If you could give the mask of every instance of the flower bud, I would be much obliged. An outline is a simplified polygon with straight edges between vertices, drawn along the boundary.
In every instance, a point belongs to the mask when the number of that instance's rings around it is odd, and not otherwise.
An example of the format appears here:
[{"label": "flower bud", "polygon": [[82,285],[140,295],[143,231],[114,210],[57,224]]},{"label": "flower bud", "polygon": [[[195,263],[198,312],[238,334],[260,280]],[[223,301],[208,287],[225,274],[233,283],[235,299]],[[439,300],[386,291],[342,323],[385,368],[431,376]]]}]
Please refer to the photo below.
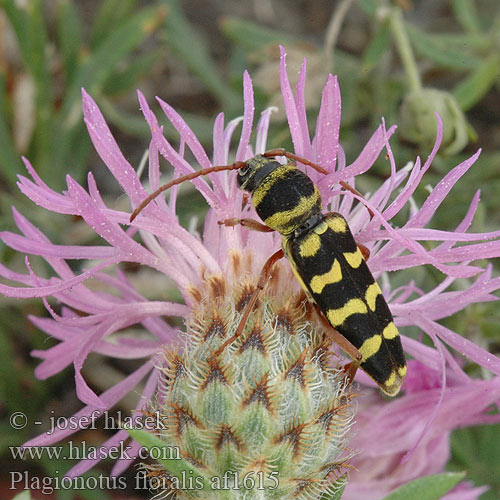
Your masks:
[{"label": "flower bud", "polygon": [[450,93],[432,88],[425,88],[420,90],[411,92],[405,97],[401,106],[401,132],[406,139],[427,148],[432,147],[435,141],[437,128],[436,113],[440,116],[443,122],[443,149],[446,154],[455,154],[462,150],[468,142],[467,123],[465,116],[455,99]]}]

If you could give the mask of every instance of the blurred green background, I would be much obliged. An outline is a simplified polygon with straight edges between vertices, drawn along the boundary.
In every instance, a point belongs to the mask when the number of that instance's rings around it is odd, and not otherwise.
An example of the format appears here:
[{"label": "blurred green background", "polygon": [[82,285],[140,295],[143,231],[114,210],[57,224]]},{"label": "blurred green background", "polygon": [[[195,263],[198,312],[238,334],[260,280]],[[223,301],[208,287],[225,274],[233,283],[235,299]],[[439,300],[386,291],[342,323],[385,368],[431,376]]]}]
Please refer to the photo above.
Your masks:
[{"label": "blurred green background", "polygon": [[[312,118],[320,102],[320,91],[329,72],[338,75],[342,96],[341,142],[349,162],[355,158],[383,116],[387,125],[400,125],[391,143],[399,168],[419,155],[426,159],[434,140],[434,110],[439,110],[445,125],[445,142],[425,181],[432,186],[453,166],[483,147],[479,162],[455,188],[432,223],[435,228],[452,229],[463,216],[476,189],[482,189],[482,202],[471,231],[498,230],[500,219],[500,116],[500,7],[497,0],[399,0],[318,0],[314,1],[254,0],[248,2],[177,0],[149,1],[127,0],[0,0],[0,228],[15,231],[10,208],[13,204],[55,242],[66,244],[91,244],[94,237],[78,220],[57,224],[58,219],[21,197],[15,184],[17,174],[26,174],[20,155],[28,157],[46,183],[56,190],[64,189],[66,172],[82,183],[89,169],[95,174],[103,196],[114,207],[127,202],[93,150],[82,121],[80,93],[82,86],[96,99],[127,159],[138,167],[148,143],[148,131],[138,107],[135,90],[140,87],[153,107],[155,94],[163,98],[185,118],[210,153],[213,119],[223,109],[228,120],[242,114],[242,71],[248,69],[255,85],[257,114],[269,105],[281,106],[278,73],[279,43],[287,48],[289,76],[292,80],[305,56],[308,63],[307,104]],[[29,356],[32,349],[47,349],[53,342],[28,322],[27,314],[45,314],[40,301],[17,301],[0,298],[0,498],[11,498],[9,472],[30,470],[30,475],[42,477],[67,470],[72,464],[57,460],[15,461],[7,446],[19,445],[40,432],[32,426],[13,433],[7,417],[18,410],[27,414],[30,422],[77,411],[81,406],[75,396],[72,368],[46,381],[37,381],[32,374],[37,361]],[[500,498],[500,426],[458,430],[453,436],[450,470],[467,470],[467,478],[479,485],[488,483],[492,489],[481,498],[492,500]],[[499,314],[497,305],[476,305],[448,320],[447,325],[496,354],[500,353]],[[104,390],[134,366],[98,359],[89,362],[85,374],[97,390]],[[184,225],[195,215],[202,222],[205,205],[193,190],[185,189],[178,206]],[[62,490],[42,498],[73,499],[139,498],[137,491],[122,491],[119,497],[96,490],[74,493]],[[283,113],[274,113],[268,147],[291,147]],[[356,185],[363,192],[370,191],[388,176],[387,163],[382,161]],[[0,251],[1,261],[22,272],[23,258],[2,245]],[[415,278],[423,288],[431,288],[440,278],[428,270]],[[171,298],[175,291],[158,282],[151,293]],[[97,444],[106,439],[103,431],[96,431],[89,439]],[[177,138],[172,128],[166,126],[165,133],[175,145]],[[417,203],[426,193],[424,185],[416,195]],[[141,270],[130,269],[141,285]],[[91,474],[109,471],[109,462]],[[143,280],[151,289],[150,277]]]}]

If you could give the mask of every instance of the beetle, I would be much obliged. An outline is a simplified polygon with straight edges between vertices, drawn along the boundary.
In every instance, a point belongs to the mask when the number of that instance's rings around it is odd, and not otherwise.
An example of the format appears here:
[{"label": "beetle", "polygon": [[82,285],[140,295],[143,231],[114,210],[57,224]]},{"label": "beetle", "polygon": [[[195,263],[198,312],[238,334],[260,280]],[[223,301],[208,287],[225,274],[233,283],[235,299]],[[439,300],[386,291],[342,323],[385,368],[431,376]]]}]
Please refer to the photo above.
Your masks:
[{"label": "beetle", "polygon": [[[209,167],[176,179],[161,187],[145,199],[132,213],[130,220],[134,219],[147,204],[162,192],[175,185],[215,171],[237,170],[237,185],[249,194],[256,212],[263,223],[250,219],[226,219],[218,223],[227,226],[242,225],[252,230],[267,232],[279,231],[282,241],[282,248],[273,254],[264,265],[255,289],[243,313],[235,333],[215,353],[220,353],[241,334],[276,261],[284,256],[288,259],[295,277],[315,307],[329,337],[343,349],[353,360],[346,368],[349,380],[353,379],[358,367],[364,370],[388,396],[398,394],[406,373],[406,362],[398,330],[379,286],[373,277],[366,262],[370,252],[362,245],[357,244],[345,218],[337,212],[323,213],[319,190],[310,178],[291,161],[299,162],[327,174],[321,166],[282,149],[274,149],[243,162],[238,161],[230,165]],[[344,188],[360,196],[354,188],[341,181]],[[285,156],[288,161],[283,164],[277,161],[278,156]]]}]

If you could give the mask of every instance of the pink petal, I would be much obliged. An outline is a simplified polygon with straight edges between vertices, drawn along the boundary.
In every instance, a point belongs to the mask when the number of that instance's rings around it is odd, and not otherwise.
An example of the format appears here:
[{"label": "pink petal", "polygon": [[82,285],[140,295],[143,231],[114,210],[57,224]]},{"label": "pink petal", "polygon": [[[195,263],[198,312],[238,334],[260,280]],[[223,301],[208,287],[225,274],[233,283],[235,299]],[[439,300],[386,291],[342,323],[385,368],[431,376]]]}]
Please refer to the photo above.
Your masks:
[{"label": "pink petal", "polygon": [[79,214],[95,232],[107,241],[112,246],[121,251],[122,255],[126,256],[133,261],[139,262],[154,268],[160,268],[157,258],[149,252],[141,245],[125,234],[118,224],[113,223],[108,219],[104,215],[97,205],[89,196],[81,186],[68,175],[67,180],[69,193],[74,202]]},{"label": "pink petal", "polygon": [[193,154],[196,160],[203,169],[212,165],[203,147],[196,137],[192,130],[178,113],[167,103],[157,96],[157,100],[165,114]]},{"label": "pink petal", "polygon": [[261,114],[260,118],[257,124],[256,131],[256,139],[255,154],[261,154],[266,151],[266,147],[269,125],[271,113],[278,108],[266,108]]},{"label": "pink petal", "polygon": [[316,161],[328,171],[334,172],[335,168],[338,148],[341,110],[341,101],[339,88],[337,79],[330,74],[323,90],[320,108],[317,120],[315,137],[314,141],[316,153]]},{"label": "pink petal", "polygon": [[472,166],[476,161],[480,154],[481,150],[478,150],[474,155],[457,166],[452,169],[437,185],[429,195],[416,216],[412,217],[404,227],[422,227],[426,225],[434,214],[436,210],[456,183]]},{"label": "pink petal", "polygon": [[[164,136],[156,118],[148,104],[142,93],[138,91],[138,96],[142,112],[150,128],[154,143],[160,153],[181,175],[185,175],[194,171],[193,167],[175,150]],[[217,201],[212,190],[207,183],[201,176],[191,181],[205,198],[211,207],[215,205]],[[143,196],[136,205],[146,196]]]},{"label": "pink petal", "polygon": [[[107,408],[111,408],[135,387],[154,366],[154,360],[149,360],[137,370],[112,387],[101,394],[100,398]],[[62,429],[55,428],[53,433],[50,430],[24,443],[23,447],[40,446],[46,446],[55,443],[76,432],[80,428],[77,424],[76,429],[70,427]],[[97,408],[90,406],[86,406],[72,416],[71,422],[79,423],[90,417],[92,422],[102,415],[102,411]]]},{"label": "pink petal", "polygon": [[247,71],[245,71],[243,75],[244,108],[243,124],[242,131],[236,155],[236,161],[245,161],[249,156],[249,144],[252,131],[254,112],[254,99],[252,81]]},{"label": "pink petal", "polygon": [[435,144],[429,156],[421,169],[416,167],[420,165],[420,158],[417,158],[414,170],[416,175],[413,175],[413,171],[404,190],[400,193],[384,213],[387,219],[389,220],[397,214],[406,204],[420,183],[423,176],[431,166],[434,159],[441,144],[443,135],[443,125],[440,116],[436,113],[437,127],[437,132]]},{"label": "pink petal", "polygon": [[280,78],[281,90],[285,108],[286,115],[288,120],[289,129],[293,144],[295,153],[300,156],[304,156],[305,152],[304,145],[309,142],[309,137],[303,137],[303,110],[298,110],[296,106],[295,101],[286,70],[286,53],[284,48],[280,45]]},{"label": "pink petal", "polygon": [[[110,453],[116,454],[118,451],[123,449],[123,454],[128,454],[131,450],[128,448],[131,444],[125,444],[129,434],[124,430],[120,430],[111,437],[99,445],[99,452],[97,457],[87,458],[80,461],[67,472],[64,477],[73,478],[77,477],[85,473],[102,460]],[[129,463],[130,466],[131,459]]]},{"label": "pink petal", "polygon": [[500,359],[472,342],[443,326],[423,317],[415,317],[415,324],[426,331],[432,331],[440,338],[450,346],[469,359],[473,361],[497,375],[500,375]]},{"label": "pink petal", "polygon": [[[117,262],[122,259],[112,258],[95,266],[90,270],[84,272],[72,279],[63,281],[53,285],[40,286],[35,288],[11,287],[1,284],[0,285],[0,293],[8,297],[27,298],[42,297],[52,295],[64,290],[66,290],[76,286],[92,276],[96,272]],[[17,280],[24,282],[22,279]],[[23,275],[17,275],[20,277]]]},{"label": "pink petal", "polygon": [[84,118],[89,134],[98,154],[120,184],[131,200],[134,206],[140,203],[147,195],[135,171],[129,163],[124,157],[109,129],[100,111],[95,102],[86,91],[82,88],[82,101]]},{"label": "pink petal", "polygon": [[10,247],[22,253],[67,259],[102,259],[112,257],[116,257],[118,251],[111,247],[93,246],[84,246],[56,245],[48,243],[43,243],[39,241],[34,241],[14,233],[4,231],[0,233],[0,238]]},{"label": "pink petal", "polygon": [[302,140],[302,146],[300,155],[306,158],[313,158],[312,147],[309,132],[306,109],[305,94],[306,68],[306,59],[304,58],[302,66],[299,75],[296,87],[296,104],[297,118],[301,132]]},{"label": "pink petal", "polygon": [[225,147],[224,134],[224,113],[220,112],[217,116],[214,122],[213,133],[213,165],[223,165],[227,163],[227,155]]}]

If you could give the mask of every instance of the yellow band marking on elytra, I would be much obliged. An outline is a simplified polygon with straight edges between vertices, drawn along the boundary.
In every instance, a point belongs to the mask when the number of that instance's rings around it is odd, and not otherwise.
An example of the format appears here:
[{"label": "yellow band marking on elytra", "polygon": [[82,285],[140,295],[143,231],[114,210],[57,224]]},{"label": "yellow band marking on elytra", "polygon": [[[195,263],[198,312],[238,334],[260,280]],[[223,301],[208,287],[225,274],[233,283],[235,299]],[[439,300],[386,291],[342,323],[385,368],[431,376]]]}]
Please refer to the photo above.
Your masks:
[{"label": "yellow band marking on elytra", "polygon": [[396,338],[399,334],[397,328],[393,322],[390,322],[384,329],[382,333],[383,337],[388,340]]},{"label": "yellow band marking on elytra", "polygon": [[365,361],[372,356],[377,353],[382,343],[382,339],[381,335],[376,334],[364,341],[359,350],[362,356],[362,361]]},{"label": "yellow band marking on elytra", "polygon": [[357,248],[356,251],[352,252],[346,252],[344,253],[344,257],[348,263],[352,268],[358,268],[364,260],[359,248]]},{"label": "yellow band marking on elytra", "polygon": [[375,311],[376,307],[376,300],[378,296],[382,294],[380,288],[376,282],[373,282],[367,289],[365,295],[365,299],[371,311]]},{"label": "yellow band marking on elytra", "polygon": [[335,309],[329,309],[327,312],[327,317],[331,324],[335,327],[342,325],[347,318],[352,315],[357,313],[366,314],[368,311],[366,305],[364,301],[358,298],[353,298],[346,303],[343,307]]},{"label": "yellow band marking on elytra", "polygon": [[312,232],[305,236],[299,247],[299,252],[301,257],[312,257],[316,254],[319,249],[321,245],[321,240],[319,235],[323,234],[327,231],[328,227],[327,223],[323,221],[314,228]]},{"label": "yellow band marking on elytra", "polygon": [[314,233],[318,234],[319,235],[323,234],[327,231],[329,226],[328,225],[325,221],[324,221],[320,223],[313,229]]},{"label": "yellow band marking on elytra", "polygon": [[396,372],[394,371],[392,371],[390,375],[386,380],[384,383],[384,384],[386,387],[390,387],[394,385],[396,381]]},{"label": "yellow band marking on elytra", "polygon": [[340,264],[337,259],[334,259],[331,269],[327,272],[323,274],[314,276],[311,280],[310,284],[311,290],[315,293],[320,294],[326,285],[338,282],[342,280],[342,273]]},{"label": "yellow band marking on elytra", "polygon": [[344,218],[339,215],[335,215],[337,216],[332,216],[327,219],[327,223],[331,230],[337,233],[344,233],[346,232],[348,227],[346,222]]},{"label": "yellow band marking on elytra", "polygon": [[[271,186],[279,180],[286,176],[289,171],[295,170],[295,167],[287,165],[282,165],[271,172],[265,177],[257,187],[252,195],[252,203],[256,209],[269,190]],[[265,165],[263,163],[260,168]]]},{"label": "yellow band marking on elytra", "polygon": [[299,251],[301,257],[313,257],[317,253],[321,246],[321,239],[317,234],[314,233],[307,235],[304,239],[300,244]]},{"label": "yellow band marking on elytra", "polygon": [[390,376],[386,380],[383,384],[380,385],[383,391],[387,394],[391,396],[395,396],[399,391],[401,387],[402,383],[407,371],[406,366],[402,367],[399,367],[391,372]]},{"label": "yellow band marking on elytra", "polygon": [[[300,198],[298,204],[291,209],[278,212],[265,219],[264,223],[268,226],[281,232],[288,232],[289,229],[293,231],[293,220],[310,212],[318,203],[320,199],[320,195],[318,190],[315,185],[314,193],[310,196]],[[291,228],[290,222],[292,222],[292,226]]]}]

